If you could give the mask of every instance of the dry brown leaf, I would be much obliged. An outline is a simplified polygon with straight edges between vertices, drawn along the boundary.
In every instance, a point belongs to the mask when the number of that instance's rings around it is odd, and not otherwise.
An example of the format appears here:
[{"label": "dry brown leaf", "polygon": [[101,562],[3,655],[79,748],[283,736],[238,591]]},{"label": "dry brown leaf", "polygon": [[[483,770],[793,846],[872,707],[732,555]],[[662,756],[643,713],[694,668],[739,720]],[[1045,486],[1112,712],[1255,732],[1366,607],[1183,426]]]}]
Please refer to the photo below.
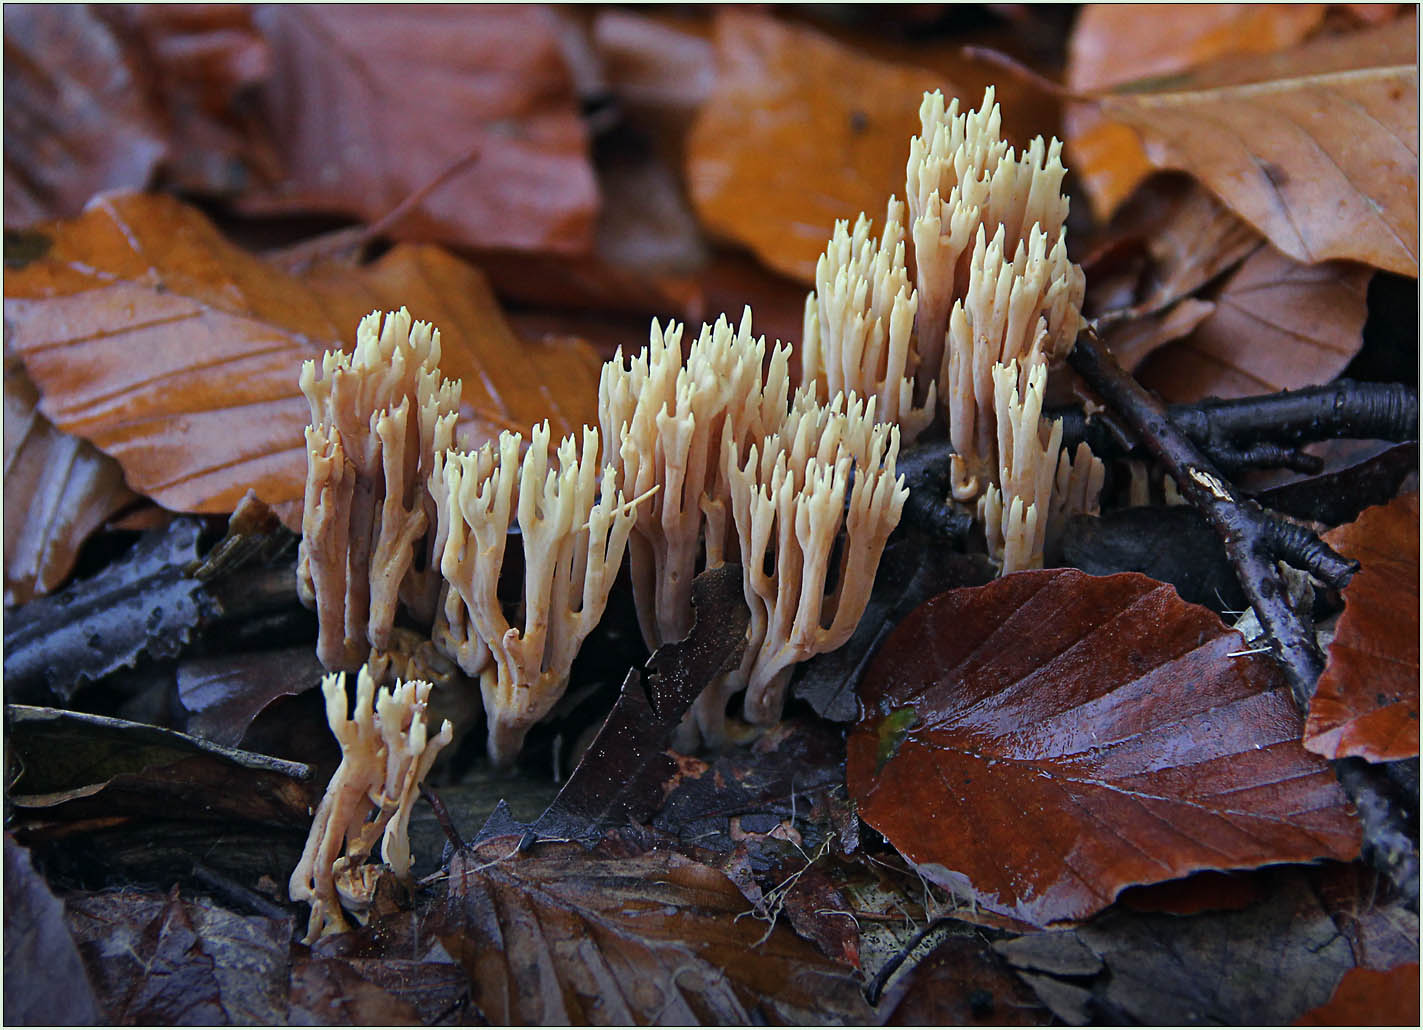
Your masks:
[{"label": "dry brown leaf", "polygon": [[310,411],[296,384],[300,364],[330,348],[350,348],[362,314],[403,306],[442,329],[444,372],[464,382],[463,444],[473,445],[505,428],[524,430],[546,416],[559,436],[595,422],[599,361],[586,346],[539,347],[523,344],[507,325],[480,271],[433,246],[401,245],[367,268],[327,265],[298,279],[232,246],[197,212],[167,197],[131,195],[100,197],[78,218],[43,229],[44,254],[6,274],[5,316],[13,346],[42,393],[41,410],[65,431],[81,435],[118,460],[131,487],[176,511],[228,513],[249,487],[272,506],[301,498],[305,476],[304,428]]},{"label": "dry brown leaf", "polygon": [[1418,196],[1416,19],[1407,19],[1342,36],[1324,37],[1277,55],[1222,58],[1160,89],[1102,94],[1098,100],[1103,116],[1128,125],[1140,135],[1153,167],[1185,170],[1195,176],[1284,253],[1305,264],[1346,258],[1417,277]]},{"label": "dry brown leaf", "polygon": [[9,5],[4,12],[4,223],[7,228],[24,227],[46,219],[77,214],[94,193],[107,189],[140,189],[146,186],[169,151],[161,114],[145,88],[142,70],[103,11],[80,5]]},{"label": "dry brown leaf", "polygon": [[1301,723],[1276,665],[1259,655],[1241,654],[1242,640],[1210,610],[1183,602],[1173,588],[1132,572],[1099,578],[1063,569],[1013,574],[983,586],[950,591],[922,605],[897,627],[871,662],[859,687],[864,715],[849,737],[846,780],[862,819],[886,836],[926,877],[988,909],[1039,925],[1082,918],[1107,906],[1128,885],[1165,881],[1205,868],[1243,868],[1320,858],[1352,859],[1359,849],[1360,830],[1328,765],[1300,746]]},{"label": "dry brown leaf", "polygon": [[1214,298],[1215,308],[1187,338],[1157,350],[1139,369],[1138,378],[1172,402],[1194,402],[1210,395],[1228,399],[1324,383],[1336,377],[1360,350],[1367,311],[1367,286],[1372,270],[1346,261],[1303,266],[1267,246],[1260,248],[1231,275]]},{"label": "dry brown leaf", "polygon": [[[1323,19],[1326,7],[1321,4],[1250,5],[1246,4],[1088,4],[1081,9],[1069,41],[1066,86],[1075,93],[1096,92],[1126,83],[1177,73],[1226,54],[1269,54],[1303,40]],[[1070,104],[1064,114],[1069,164],[1081,181],[1097,219],[1105,221],[1152,169],[1136,134],[1126,126],[1106,119],[1092,105]]]},{"label": "dry brown leaf", "polygon": [[687,173],[690,192],[700,218],[712,230],[746,245],[771,268],[806,282],[813,280],[815,266],[837,219],[854,219],[861,210],[881,220],[889,194],[904,197],[908,141],[919,129],[917,114],[923,91],[939,88],[954,96],[956,89],[933,71],[868,59],[810,29],[783,24],[766,15],[729,10],[718,15],[716,41],[720,72],[712,97],[701,110],[689,139]]},{"label": "dry brown leaf", "polygon": [[7,357],[4,378],[4,548],[5,606],[21,604],[58,586],[72,570],[79,548],[94,529],[135,497],[125,486],[121,467],[87,442],[62,432],[36,410],[38,394],[17,360]]},{"label": "dry brown leaf", "polygon": [[286,174],[280,182],[258,184],[241,201],[248,211],[329,211],[375,220],[469,154],[478,153],[476,162],[430,194],[391,230],[397,238],[538,251],[581,252],[589,247],[599,196],[588,154],[588,139],[559,43],[558,22],[551,11],[537,6],[478,7],[362,6],[347,8],[277,5],[260,9],[255,18],[271,49],[272,73],[257,98]]},{"label": "dry brown leaf", "polygon": [[1331,759],[1358,756],[1374,762],[1411,758],[1419,754],[1419,498],[1416,492],[1402,496],[1385,506],[1367,508],[1356,521],[1331,531],[1323,538],[1342,553],[1361,562],[1361,568],[1343,592],[1345,607],[1329,649],[1328,662],[1310,704],[1304,746]]}]

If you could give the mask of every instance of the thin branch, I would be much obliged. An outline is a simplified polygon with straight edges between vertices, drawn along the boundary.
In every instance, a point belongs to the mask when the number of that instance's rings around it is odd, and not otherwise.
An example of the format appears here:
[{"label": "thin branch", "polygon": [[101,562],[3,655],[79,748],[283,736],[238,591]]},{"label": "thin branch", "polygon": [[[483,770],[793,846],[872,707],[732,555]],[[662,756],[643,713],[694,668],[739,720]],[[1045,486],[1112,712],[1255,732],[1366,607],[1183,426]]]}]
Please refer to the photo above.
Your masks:
[{"label": "thin branch", "polygon": [[1080,336],[1068,362],[1120,417],[1175,480],[1184,498],[1198,509],[1221,538],[1244,591],[1268,635],[1273,653],[1285,672],[1298,707],[1305,711],[1325,662],[1307,618],[1293,608],[1277,559],[1307,570],[1341,588],[1358,564],[1342,557],[1309,532],[1270,515],[1252,501],[1242,497],[1188,435],[1169,416],[1162,402],[1126,373],[1090,329]]},{"label": "thin branch", "polygon": [[[1334,438],[1375,439],[1401,442],[1417,439],[1419,412],[1417,390],[1403,384],[1385,384],[1340,380],[1327,385],[1274,394],[1229,400],[1209,400],[1195,405],[1173,405],[1164,411],[1178,429],[1220,468],[1229,472],[1247,467],[1287,467],[1303,472],[1319,472],[1319,459],[1296,451],[1300,445]],[[1125,439],[1109,419],[1086,416],[1076,408],[1044,412],[1046,417],[1063,419],[1063,446],[1071,448],[1084,439],[1100,459],[1124,457],[1141,448],[1135,440]]]}]

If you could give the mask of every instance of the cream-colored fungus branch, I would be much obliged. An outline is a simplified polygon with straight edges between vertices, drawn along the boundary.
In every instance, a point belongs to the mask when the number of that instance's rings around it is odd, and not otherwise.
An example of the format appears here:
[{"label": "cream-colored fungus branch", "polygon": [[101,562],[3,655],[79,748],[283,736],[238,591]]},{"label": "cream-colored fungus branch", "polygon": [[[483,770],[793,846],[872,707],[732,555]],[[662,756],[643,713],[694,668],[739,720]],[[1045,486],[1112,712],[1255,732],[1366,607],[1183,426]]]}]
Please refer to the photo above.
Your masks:
[{"label": "cream-colored fungus branch", "polygon": [[447,720],[433,738],[428,735],[425,712],[431,686],[417,680],[379,688],[364,666],[358,675],[354,710],[350,709],[345,673],[330,674],[322,680],[328,723],[341,747],[342,758],[316,812],[303,854],[289,881],[290,899],[311,904],[305,943],[310,944],[321,936],[350,929],[342,908],[360,917],[368,909],[381,866],[366,863],[379,840],[383,864],[401,878],[408,878],[412,863],[408,832],[410,813],[419,787],[441,749],[452,740],[452,726]]},{"label": "cream-colored fungus branch", "polygon": [[439,371],[440,333],[403,310],[383,317],[377,311],[360,321],[354,353],[327,352],[319,366],[312,360],[303,365],[299,383],[310,405],[311,422],[306,431],[308,465],[302,539],[298,562],[298,589],[304,602],[317,608],[319,624],[318,657],[327,668],[354,670],[373,649],[386,649],[399,602],[404,602],[417,621],[427,624],[433,619],[441,582],[433,563],[434,502],[426,486],[437,455],[452,444],[461,384],[444,380]]},{"label": "cream-colored fungus branch", "polygon": [[[634,519],[633,507],[613,485],[617,476],[611,466],[598,475],[599,431],[585,427],[581,447],[572,435],[559,444],[555,469],[549,463],[549,430],[547,422],[534,428],[528,452],[520,460],[521,435],[506,433],[471,455],[453,451],[436,460],[436,474],[445,480],[440,506],[441,571],[449,584],[438,619],[438,639],[466,641],[453,655],[469,675],[479,673],[488,727],[488,752],[496,765],[507,766],[517,756],[529,727],[546,715],[565,691],[572,662],[585,637],[601,619]],[[514,625],[497,592],[511,526],[516,518],[523,547],[523,590]]]}]

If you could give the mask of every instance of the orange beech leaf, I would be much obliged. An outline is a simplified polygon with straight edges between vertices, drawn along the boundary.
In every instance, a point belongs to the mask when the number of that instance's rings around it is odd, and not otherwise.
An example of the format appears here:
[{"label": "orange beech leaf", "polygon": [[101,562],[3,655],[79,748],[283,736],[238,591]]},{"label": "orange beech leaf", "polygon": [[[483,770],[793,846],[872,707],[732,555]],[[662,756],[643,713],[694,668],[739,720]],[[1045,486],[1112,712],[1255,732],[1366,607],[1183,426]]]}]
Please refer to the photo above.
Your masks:
[{"label": "orange beech leaf", "polygon": [[1310,704],[1304,746],[1328,758],[1361,757],[1371,761],[1390,761],[1419,755],[1419,494],[1413,491],[1384,506],[1367,508],[1355,522],[1331,530],[1323,538],[1339,552],[1360,562],[1360,570],[1342,593],[1346,607],[1338,622],[1325,669]]},{"label": "orange beech leaf", "polygon": [[558,21],[552,11],[536,6],[459,7],[376,5],[343,8],[277,5],[258,9],[253,18],[270,47],[271,73],[255,98],[286,176],[276,182],[257,181],[239,200],[248,211],[327,211],[376,220],[470,154],[478,159],[430,194],[390,230],[399,238],[538,251],[583,252],[591,243],[599,196],[578,101],[560,46]]},{"label": "orange beech leaf", "polygon": [[82,436],[118,460],[131,487],[174,511],[228,513],[249,487],[272,506],[301,498],[305,476],[304,430],[310,410],[297,385],[300,364],[330,348],[351,349],[359,317],[373,310],[405,307],[442,329],[444,373],[464,381],[463,444],[474,445],[506,428],[524,430],[546,416],[556,437],[595,422],[599,361],[586,345],[536,346],[523,344],[507,325],[480,271],[433,246],[403,245],[366,268],[329,264],[294,278],[230,244],[196,211],[164,196],[100,196],[76,219],[49,225],[30,240],[39,254],[5,276],[5,316],[11,344],[42,393],[40,409],[63,430]]},{"label": "orange beech leaf", "polygon": [[4,553],[5,605],[17,605],[57,587],[72,570],[79,549],[90,533],[135,496],[125,486],[120,466],[85,441],[58,431],[35,407],[39,396],[17,360],[6,358],[4,380]]},{"label": "orange beech leaf", "polygon": [[1262,655],[1241,655],[1243,640],[1207,609],[1183,602],[1172,588],[1133,572],[1098,578],[1067,569],[1013,574],[982,587],[950,591],[924,604],[899,625],[872,662],[859,688],[865,714],[848,739],[847,782],[862,819],[886,836],[928,878],[965,895],[981,907],[1040,925],[1085,917],[1107,906],[1126,886],[1174,879],[1200,869],[1232,869],[1322,858],[1352,859],[1358,852],[1361,832],[1327,763],[1300,747],[1301,723],[1278,669]]},{"label": "orange beech leaf", "polygon": [[1420,1016],[1419,991],[1419,962],[1404,963],[1385,972],[1357,967],[1346,972],[1329,1001],[1302,1015],[1293,1025],[1306,1026],[1418,1026]]},{"label": "orange beech leaf", "polygon": [[1279,54],[1227,57],[1159,87],[1101,94],[1096,98],[1101,114],[1138,132],[1152,166],[1189,171],[1282,252],[1305,264],[1345,258],[1414,277],[1418,276],[1418,85],[1415,18],[1408,18],[1345,35],[1322,37]]},{"label": "orange beech leaf", "polygon": [[865,58],[809,29],[780,23],[764,15],[731,11],[717,15],[716,42],[720,71],[714,91],[695,122],[688,144],[687,177],[691,197],[700,217],[711,230],[745,244],[771,268],[809,283],[836,219],[854,219],[862,210],[881,223],[889,195],[904,196],[908,142],[919,130],[918,110],[924,91],[939,88],[954,96],[955,88],[932,71]]},{"label": "orange beech leaf", "polygon": [[[1115,86],[1174,74],[1228,54],[1268,54],[1299,42],[1322,23],[1326,8],[1321,4],[1250,5],[1246,4],[1088,4],[1081,9],[1069,40],[1066,86],[1075,93],[1097,92]],[[1064,114],[1069,164],[1082,183],[1095,215],[1104,221],[1153,169],[1136,134],[1127,125],[1107,119],[1093,104],[1069,104]]]},{"label": "orange beech leaf", "polygon": [[1188,337],[1157,350],[1137,369],[1138,379],[1172,402],[1192,402],[1208,396],[1227,398],[1255,395],[1329,382],[1345,368],[1363,345],[1362,331],[1367,315],[1367,286],[1373,270],[1347,261],[1304,266],[1266,245],[1256,250],[1223,284],[1213,298],[1214,310],[1202,318]]}]

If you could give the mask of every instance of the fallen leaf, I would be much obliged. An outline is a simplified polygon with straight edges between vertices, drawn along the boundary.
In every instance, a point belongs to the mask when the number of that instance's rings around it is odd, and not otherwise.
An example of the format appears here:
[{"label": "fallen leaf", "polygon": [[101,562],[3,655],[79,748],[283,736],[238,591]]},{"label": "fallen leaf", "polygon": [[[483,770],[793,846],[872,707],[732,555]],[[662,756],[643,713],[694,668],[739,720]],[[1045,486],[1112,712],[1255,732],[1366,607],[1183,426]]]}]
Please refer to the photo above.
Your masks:
[{"label": "fallen leaf", "polygon": [[309,793],[302,783],[311,776],[306,765],[226,747],[167,729],[92,714],[11,704],[7,706],[8,745],[20,769],[7,788],[8,802],[20,809],[41,810],[58,819],[62,807],[114,816],[143,811],[168,815],[176,811],[197,819],[233,819],[302,826],[308,820]]},{"label": "fallen leaf", "polygon": [[1230,399],[1326,383],[1342,372],[1363,345],[1362,331],[1367,314],[1367,287],[1371,269],[1343,261],[1304,266],[1267,246],[1259,248],[1236,270],[1213,297],[1214,307],[1186,338],[1155,350],[1137,369],[1138,379],[1171,402],[1194,402],[1209,396]]},{"label": "fallen leaf", "polygon": [[[1114,910],[1078,929],[1020,937],[994,945],[1063,1021],[1078,1023],[1083,1013],[1107,1024],[1191,1025],[1212,1024],[1263,1026],[1284,1024],[1328,997],[1342,974],[1354,964],[1350,949],[1299,870],[1282,870],[1268,898],[1242,911],[1183,917]],[[1064,1010],[1061,1002],[1070,999],[1076,1004]]]},{"label": "fallen leaf", "polygon": [[840,731],[810,721],[786,720],[748,745],[726,749],[704,761],[686,756],[663,785],[664,799],[651,825],[698,846],[722,853],[735,849],[735,832],[768,833],[785,823],[799,834],[810,848],[817,848],[830,830],[823,819],[830,797],[843,787],[843,746]]},{"label": "fallen leaf", "polygon": [[810,29],[784,24],[766,15],[732,11],[717,14],[716,43],[720,73],[710,100],[701,108],[688,140],[687,179],[694,206],[707,228],[748,246],[769,267],[808,283],[837,219],[853,219],[862,211],[881,221],[889,194],[904,197],[908,140],[919,130],[917,114],[923,92],[942,87],[949,96],[958,92],[933,71],[868,59]]},{"label": "fallen leaf", "polygon": [[864,671],[890,629],[918,605],[950,588],[986,584],[993,576],[993,570],[976,556],[961,555],[942,546],[942,541],[922,533],[903,532],[885,548],[866,609],[849,641],[834,651],[816,655],[802,665],[794,680],[792,695],[809,703],[820,717],[842,723],[854,722],[859,716],[859,703],[854,693]]},{"label": "fallen leaf", "polygon": [[892,633],[860,685],[865,714],[848,741],[847,782],[863,819],[883,834],[932,881],[967,894],[983,907],[1039,925],[1084,917],[1106,906],[1125,886],[1173,879],[1202,868],[1239,868],[1357,854],[1361,833],[1328,766],[1298,745],[1301,726],[1279,671],[1266,657],[1233,654],[1244,646],[1213,612],[1182,602],[1173,589],[1133,573],[1097,578],[1067,569],[1012,575],[983,587],[951,591],[921,606]]},{"label": "fallen leaf", "polygon": [[271,52],[271,74],[256,98],[286,175],[278,182],[256,184],[239,202],[249,212],[329,211],[375,221],[468,155],[475,162],[442,184],[388,230],[397,238],[533,251],[582,252],[588,249],[599,199],[588,151],[588,136],[560,46],[555,13],[537,6],[490,7],[463,11],[452,8],[377,5],[340,11],[309,7],[264,6],[254,16]]},{"label": "fallen leaf", "polygon": [[1181,916],[1213,911],[1239,911],[1267,897],[1274,877],[1274,870],[1268,869],[1227,872],[1203,870],[1182,879],[1126,889],[1117,900],[1123,908],[1137,912],[1158,912]]},{"label": "fallen leaf", "polygon": [[56,594],[34,600],[9,615],[5,627],[4,676],[10,700],[44,700],[51,694],[67,702],[83,682],[96,681],[121,668],[134,665],[142,656],[172,657],[178,654],[202,620],[214,610],[201,582],[184,574],[185,565],[195,559],[200,526],[196,519],[174,521],[166,530],[148,534],[127,554],[87,580],[77,581]]},{"label": "fallen leaf", "polygon": [[1341,553],[1360,562],[1361,568],[1343,592],[1345,607],[1328,650],[1328,660],[1310,705],[1304,738],[1305,748],[1332,759],[1355,756],[1376,762],[1415,757],[1419,752],[1419,571],[1418,558],[1419,504],[1417,491],[1400,497],[1385,506],[1368,508],[1356,521],[1326,533],[1323,539]]},{"label": "fallen leaf", "polygon": [[1357,966],[1377,970],[1386,970],[1417,958],[1419,954],[1419,915],[1382,880],[1379,872],[1359,861],[1346,865],[1327,863],[1310,870],[1310,878],[1313,888],[1340,932],[1348,942]]},{"label": "fallen leaf", "polygon": [[1051,1014],[993,950],[976,936],[953,937],[941,944],[907,976],[903,994],[886,1025],[898,1026],[1049,1025]]},{"label": "fallen leaf", "polygon": [[1323,474],[1293,480],[1259,493],[1256,499],[1264,506],[1287,514],[1295,518],[1335,526],[1356,519],[1366,507],[1386,504],[1398,495],[1403,485],[1419,468],[1418,444],[1412,442],[1399,444],[1378,444],[1362,455],[1348,455],[1342,463],[1330,463]]},{"label": "fallen leaf", "polygon": [[[291,969],[290,1025],[347,1026],[361,1025],[380,1026],[407,1026],[424,1024],[417,1009],[411,1004],[365,978],[351,963],[340,959],[298,958]],[[393,973],[404,963],[391,963]]]},{"label": "fallen leaf", "polygon": [[20,605],[59,586],[72,570],[80,547],[96,527],[135,498],[125,486],[120,466],[85,441],[56,430],[51,422],[37,411],[38,393],[17,361],[7,357],[4,378],[4,496],[7,502],[4,523],[5,606]]},{"label": "fallen leaf", "polygon": [[552,1023],[697,1025],[775,1022],[866,1023],[872,1016],[851,969],[828,960],[783,924],[768,931],[761,921],[738,918],[749,906],[734,884],[720,871],[664,849],[636,855],[588,853],[576,845],[537,845],[530,854],[514,855],[506,839],[456,854],[449,865],[449,891],[435,924],[442,942],[470,975],[474,1001],[490,1024],[548,1024]]},{"label": "fallen leaf", "polygon": [[162,111],[148,92],[138,56],[124,40],[109,11],[77,5],[17,5],[4,13],[4,201],[6,229],[25,227],[47,219],[76,215],[95,193],[115,189],[141,189],[148,185],[169,152]]},{"label": "fallen leaf", "polygon": [[[1178,4],[1149,6],[1136,4],[1089,4],[1082,7],[1069,38],[1065,85],[1075,93],[1087,93],[1142,80],[1166,77],[1228,54],[1268,54],[1299,42],[1320,25],[1326,11],[1323,4],[1260,5],[1228,4]],[[1069,164],[1082,183],[1097,218],[1104,222],[1152,169],[1136,135],[1124,125],[1107,120],[1092,105],[1068,104],[1064,116]]]},{"label": "fallen leaf", "polygon": [[1411,1026],[1419,1024],[1420,1015],[1419,994],[1419,963],[1413,961],[1384,972],[1360,968],[1351,969],[1345,973],[1328,1002],[1307,1012],[1294,1021],[1292,1025],[1305,1026]]},{"label": "fallen leaf", "polygon": [[65,919],[63,904],[52,894],[44,878],[36,870],[29,854],[7,832],[4,836],[4,977],[8,985],[4,991],[3,1018],[7,1026],[30,1025],[96,1025],[100,1020],[100,1009]]},{"label": "fallen leaf", "polygon": [[189,713],[187,728],[189,733],[229,746],[238,746],[252,722],[261,711],[278,698],[298,694],[319,684],[324,671],[308,642],[300,646],[278,650],[230,654],[184,661],[176,670],[178,698]]},{"label": "fallen leaf", "polygon": [[68,902],[69,922],[108,1021],[121,1025],[183,1025],[277,1024],[286,1022],[292,920],[236,914],[209,901],[183,898],[176,887],[168,896],[133,891],[74,896]]},{"label": "fallen leaf", "polygon": [[[462,380],[466,420],[461,426],[461,443],[471,447],[507,428],[524,431],[546,416],[556,437],[595,423],[599,361],[586,346],[525,346],[505,322],[481,273],[434,246],[400,245],[370,266],[322,265],[297,279],[234,247],[198,212],[167,197],[134,195],[100,197],[77,219],[46,227],[47,251],[5,276],[5,314],[12,345],[42,393],[40,409],[63,430],[84,437],[120,462],[130,485],[171,510],[226,514],[250,488],[272,506],[302,498],[306,462],[303,432],[310,410],[296,383],[302,360],[319,359],[326,348],[352,348],[358,319],[372,310],[405,307],[442,330],[444,374]],[[300,520],[287,511],[288,526]]]},{"label": "fallen leaf", "polygon": [[[608,828],[647,821],[663,800],[662,785],[678,767],[675,757],[666,748],[687,710],[722,671],[740,661],[749,613],[743,602],[740,566],[728,564],[698,574],[691,587],[694,624],[685,639],[661,646],[648,660],[646,686],[636,669],[629,670],[617,701],[553,803],[528,830],[537,838],[598,840]],[[479,835],[483,840],[497,821]]]},{"label": "fallen leaf", "polygon": [[1276,55],[1223,58],[1169,83],[1164,89],[1099,94],[1100,112],[1139,133],[1153,167],[1185,170],[1195,176],[1283,253],[1304,265],[1343,258],[1417,277],[1418,194],[1416,21],[1410,20],[1316,40]]}]

